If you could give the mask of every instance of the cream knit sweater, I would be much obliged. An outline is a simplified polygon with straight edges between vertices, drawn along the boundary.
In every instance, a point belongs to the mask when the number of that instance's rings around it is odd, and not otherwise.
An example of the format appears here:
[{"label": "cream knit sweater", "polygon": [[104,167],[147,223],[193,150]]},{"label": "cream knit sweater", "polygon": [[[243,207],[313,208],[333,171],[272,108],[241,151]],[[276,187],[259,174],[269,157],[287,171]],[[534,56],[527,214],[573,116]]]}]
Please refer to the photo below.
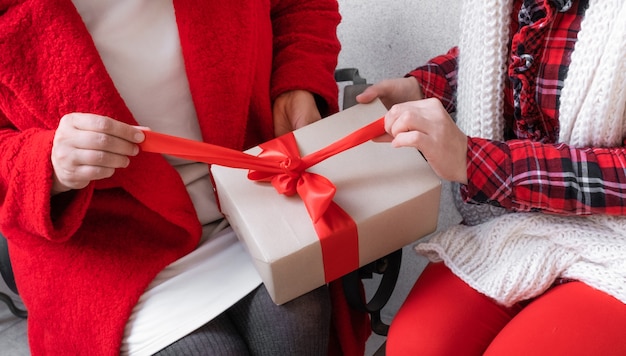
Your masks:
[{"label": "cream knit sweater", "polygon": [[[476,226],[459,225],[433,236],[429,241],[417,245],[416,250],[433,261],[443,261],[458,276],[478,291],[507,306],[541,294],[559,277],[576,279],[605,292],[626,303],[626,217],[599,216],[571,217],[534,213],[514,213],[499,216]],[[590,0],[561,95],[559,140],[574,147],[591,146],[621,146],[626,130],[626,3],[622,0]],[[461,29],[457,117],[458,126],[470,136],[502,140],[503,129],[502,116],[509,20],[513,0],[470,0],[464,2]]]}]

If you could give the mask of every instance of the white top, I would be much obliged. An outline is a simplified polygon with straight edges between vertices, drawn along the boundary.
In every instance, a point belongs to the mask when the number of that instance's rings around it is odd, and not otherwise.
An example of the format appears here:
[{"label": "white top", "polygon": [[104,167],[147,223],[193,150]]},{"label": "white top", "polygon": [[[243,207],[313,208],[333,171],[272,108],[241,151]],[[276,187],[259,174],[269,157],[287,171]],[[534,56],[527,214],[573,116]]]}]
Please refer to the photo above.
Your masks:
[{"label": "white top", "polygon": [[[191,162],[172,157],[165,157],[177,170],[185,183],[203,228],[203,242],[194,252],[169,266],[157,276],[138,302],[127,325],[121,350],[123,354],[148,355],[161,349],[214,318],[259,285],[261,281],[249,257],[218,209],[209,176],[209,168],[205,163]],[[202,139],[186,76],[172,1],[168,0],[72,0],[91,35],[107,70],[120,94],[138,122],[156,131],[200,141]]]}]

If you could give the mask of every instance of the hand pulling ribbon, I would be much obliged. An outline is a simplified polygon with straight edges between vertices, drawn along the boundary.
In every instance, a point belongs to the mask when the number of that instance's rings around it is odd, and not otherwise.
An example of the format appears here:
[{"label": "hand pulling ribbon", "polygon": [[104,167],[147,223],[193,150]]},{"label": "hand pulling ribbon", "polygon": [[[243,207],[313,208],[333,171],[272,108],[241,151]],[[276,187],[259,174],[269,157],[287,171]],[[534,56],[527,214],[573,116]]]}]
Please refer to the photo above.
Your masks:
[{"label": "hand pulling ribbon", "polygon": [[323,176],[305,171],[310,167],[334,155],[368,141],[385,133],[382,117],[326,147],[301,158],[293,132],[286,134],[260,145],[262,152],[257,156],[215,145],[144,130],[146,137],[140,146],[143,151],[165,154],[185,159],[234,168],[249,169],[248,180],[271,182],[278,193],[291,196],[297,193],[302,199],[312,220],[321,245],[326,282],[330,282],[359,267],[358,246],[358,237],[356,224],[350,216],[333,201],[336,188],[333,183]]}]

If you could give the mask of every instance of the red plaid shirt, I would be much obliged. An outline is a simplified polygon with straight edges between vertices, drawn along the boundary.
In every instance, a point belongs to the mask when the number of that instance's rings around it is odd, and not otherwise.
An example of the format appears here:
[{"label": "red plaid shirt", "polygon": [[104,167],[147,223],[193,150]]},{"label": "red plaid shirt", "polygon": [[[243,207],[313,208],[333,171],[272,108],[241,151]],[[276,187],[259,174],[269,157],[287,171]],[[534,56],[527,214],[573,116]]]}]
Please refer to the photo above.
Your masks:
[{"label": "red plaid shirt", "polygon": [[[468,138],[468,184],[461,189],[467,202],[488,203],[518,211],[541,211],[565,214],[600,214],[625,215],[626,179],[626,148],[575,148],[557,142],[559,125],[558,112],[560,93],[588,1],[573,0],[571,9],[547,0],[516,2],[512,25],[509,59],[509,75],[505,95],[505,101],[506,143],[474,137]],[[454,48],[446,54],[432,59],[428,64],[409,73],[420,81],[425,97],[438,97],[450,113],[455,111],[456,76],[458,49]]]}]

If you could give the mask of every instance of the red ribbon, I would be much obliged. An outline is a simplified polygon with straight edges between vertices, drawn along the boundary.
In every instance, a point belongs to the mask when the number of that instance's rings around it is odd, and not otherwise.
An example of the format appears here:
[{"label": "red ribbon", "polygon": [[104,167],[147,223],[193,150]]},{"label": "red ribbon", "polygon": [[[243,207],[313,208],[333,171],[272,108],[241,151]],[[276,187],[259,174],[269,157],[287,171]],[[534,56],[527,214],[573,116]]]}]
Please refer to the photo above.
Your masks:
[{"label": "red ribbon", "polygon": [[326,281],[330,282],[359,267],[358,246],[358,237],[356,224],[350,216],[338,205],[333,200],[336,188],[333,183],[323,176],[305,171],[310,167],[336,154],[366,142],[385,133],[382,117],[330,145],[304,157],[300,155],[294,135],[290,133],[260,145],[262,152],[257,156],[215,145],[149,131],[145,131],[146,138],[140,145],[143,151],[165,154],[199,162],[249,170],[248,176],[250,180],[270,182],[279,193],[289,196],[297,194],[301,197],[312,220],[321,245]]}]

